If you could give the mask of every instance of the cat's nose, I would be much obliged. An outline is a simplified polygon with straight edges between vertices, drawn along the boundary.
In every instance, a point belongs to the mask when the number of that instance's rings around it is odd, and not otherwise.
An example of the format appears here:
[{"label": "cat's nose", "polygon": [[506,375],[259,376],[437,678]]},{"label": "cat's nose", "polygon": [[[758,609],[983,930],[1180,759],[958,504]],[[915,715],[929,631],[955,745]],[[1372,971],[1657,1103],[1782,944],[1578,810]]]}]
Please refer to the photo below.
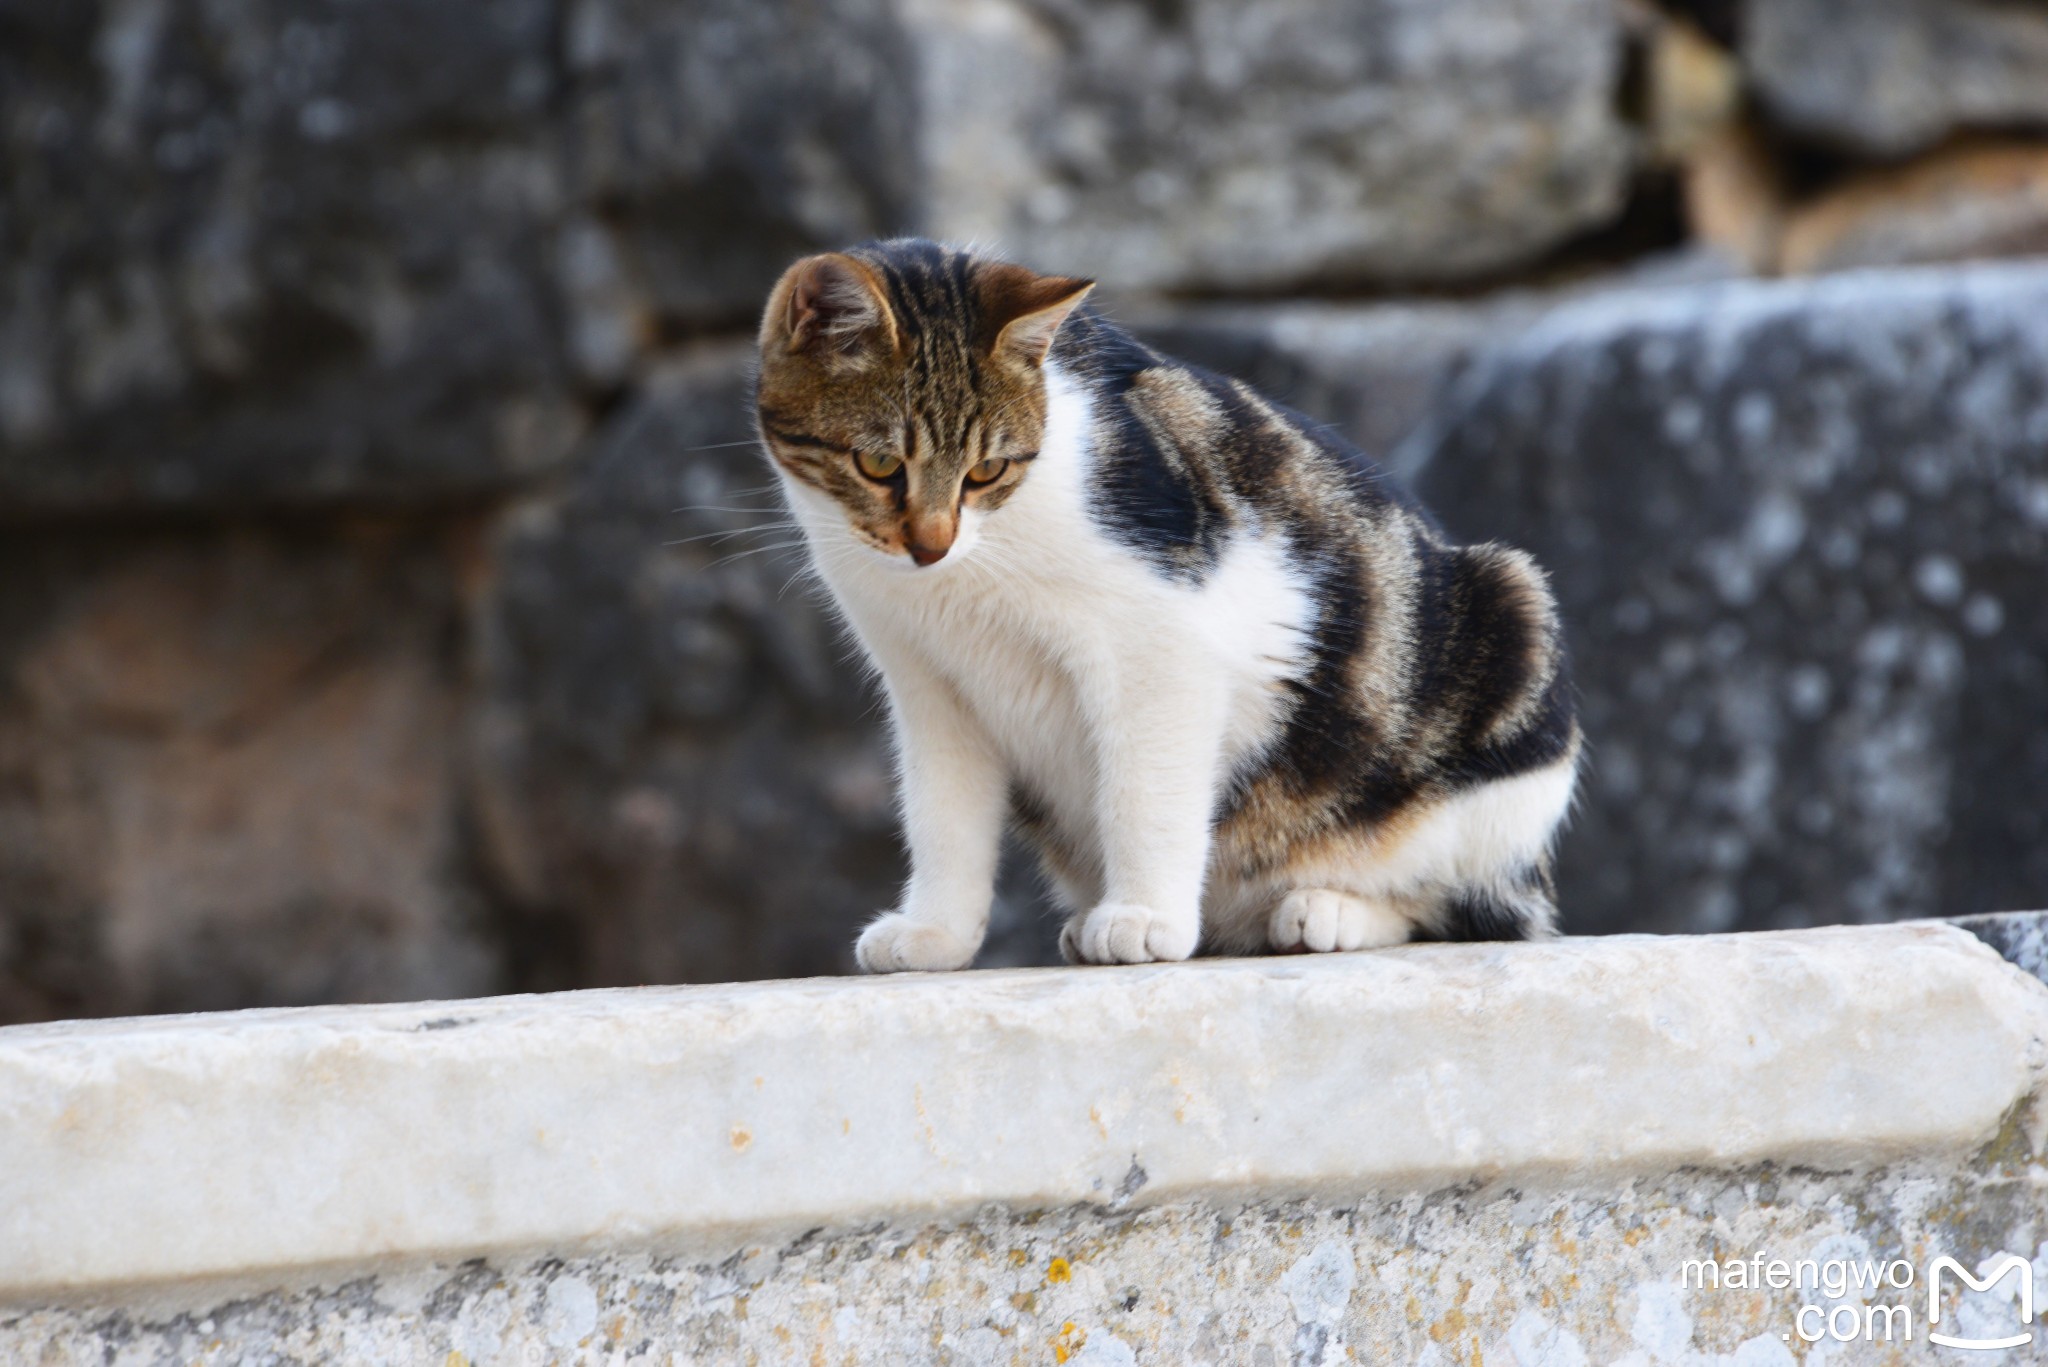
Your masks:
[{"label": "cat's nose", "polygon": [[905,549],[919,568],[928,567],[943,559],[955,543],[958,527],[957,519],[920,509],[906,517],[900,529]]}]

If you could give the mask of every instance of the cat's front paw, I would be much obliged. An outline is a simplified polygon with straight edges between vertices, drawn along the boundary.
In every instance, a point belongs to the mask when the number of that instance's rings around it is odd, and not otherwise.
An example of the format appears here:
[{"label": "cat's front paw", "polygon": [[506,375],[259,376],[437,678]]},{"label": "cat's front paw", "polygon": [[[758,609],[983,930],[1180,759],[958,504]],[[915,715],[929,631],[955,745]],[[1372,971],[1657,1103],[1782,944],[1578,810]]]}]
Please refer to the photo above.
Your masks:
[{"label": "cat's front paw", "polygon": [[1060,933],[1061,954],[1070,963],[1123,964],[1185,960],[1193,954],[1199,937],[1199,924],[1195,917],[1169,918],[1143,905],[1103,903],[1082,917],[1069,920]]},{"label": "cat's front paw", "polygon": [[860,970],[870,973],[958,970],[969,966],[978,947],[967,943],[942,926],[894,911],[878,918],[863,931],[856,942],[855,957]]},{"label": "cat's front paw", "polygon": [[1271,948],[1281,952],[1330,952],[1379,948],[1406,943],[1415,929],[1411,921],[1386,902],[1329,889],[1294,889],[1280,899],[1269,920],[1268,937]]}]

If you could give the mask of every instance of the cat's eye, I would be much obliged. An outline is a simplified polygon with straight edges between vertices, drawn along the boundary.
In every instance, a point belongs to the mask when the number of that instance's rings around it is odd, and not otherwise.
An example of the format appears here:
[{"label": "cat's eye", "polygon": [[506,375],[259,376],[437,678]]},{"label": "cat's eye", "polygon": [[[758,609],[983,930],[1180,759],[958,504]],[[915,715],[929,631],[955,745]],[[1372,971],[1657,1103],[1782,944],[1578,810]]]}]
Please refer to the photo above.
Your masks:
[{"label": "cat's eye", "polygon": [[968,470],[966,480],[970,486],[986,485],[1001,477],[1011,463],[1005,458],[989,458],[979,462]]},{"label": "cat's eye", "polygon": [[904,463],[901,457],[893,452],[869,450],[862,450],[856,454],[856,464],[863,475],[879,481],[893,478],[901,469]]}]

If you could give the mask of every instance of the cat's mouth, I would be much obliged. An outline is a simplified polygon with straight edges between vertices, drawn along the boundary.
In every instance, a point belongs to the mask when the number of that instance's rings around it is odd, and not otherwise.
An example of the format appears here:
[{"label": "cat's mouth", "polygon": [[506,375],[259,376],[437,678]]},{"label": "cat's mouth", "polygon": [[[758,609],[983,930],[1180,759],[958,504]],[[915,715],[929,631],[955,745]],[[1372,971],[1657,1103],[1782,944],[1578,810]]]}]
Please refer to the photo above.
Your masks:
[{"label": "cat's mouth", "polygon": [[879,554],[891,565],[904,574],[929,575],[943,574],[951,567],[959,564],[961,558],[956,548],[951,548],[920,559],[916,552],[905,549],[887,550],[878,550]]}]

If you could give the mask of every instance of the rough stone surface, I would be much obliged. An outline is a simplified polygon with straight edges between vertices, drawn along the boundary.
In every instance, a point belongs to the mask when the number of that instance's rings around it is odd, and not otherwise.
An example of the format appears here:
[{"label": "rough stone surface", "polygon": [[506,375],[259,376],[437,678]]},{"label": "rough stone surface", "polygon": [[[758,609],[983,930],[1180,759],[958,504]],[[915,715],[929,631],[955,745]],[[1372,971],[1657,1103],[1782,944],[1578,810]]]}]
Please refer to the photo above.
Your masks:
[{"label": "rough stone surface", "polygon": [[1474,357],[1525,330],[1566,301],[1650,283],[1695,283],[1729,278],[1736,271],[1731,259],[1710,250],[1663,254],[1593,280],[1500,291],[1469,300],[1426,298],[1353,303],[1312,301],[1157,304],[1136,299],[1126,306],[1111,295],[1110,313],[1167,354],[1249,382],[1283,403],[1331,424],[1364,450],[1385,462],[1399,453],[1403,442],[1434,412]]},{"label": "rough stone surface", "polygon": [[1520,264],[1619,212],[1630,159],[1630,137],[1612,110],[1619,40],[1605,0],[1460,0],[1455,4],[1074,4],[1064,0],[831,0],[827,3],[492,0],[487,4],[87,0],[0,8],[0,496],[17,512],[470,500],[522,486],[569,455],[598,401],[630,383],[646,351],[670,334],[746,323],[778,271],[800,253],[903,230],[998,242],[1053,269],[1096,273],[1130,287],[1237,289],[1332,279],[1454,279]]},{"label": "rough stone surface", "polygon": [[[832,1363],[974,1367],[1061,1363],[1074,1367],[1314,1367],[1366,1361],[1437,1367],[1474,1362],[1553,1367],[1599,1364],[1789,1367],[1802,1360],[1845,1367],[1974,1361],[2018,1367],[2024,1354],[1947,1353],[1927,1343],[1925,1275],[1932,1258],[1948,1253],[1970,1268],[2007,1250],[2030,1256],[2037,1285],[2048,1280],[2048,1214],[2039,1159],[2007,1144],[1950,1167],[1912,1165],[1822,1173],[1769,1166],[1567,1186],[1484,1181],[1427,1191],[1379,1192],[1354,1201],[1171,1205],[1134,1212],[1080,1208],[929,1224],[894,1222],[695,1254],[621,1252],[353,1271],[311,1287],[257,1295],[198,1290],[0,1312],[0,1352],[51,1367],[288,1363],[581,1364]],[[1754,1255],[1842,1264],[1908,1262],[1914,1287],[1832,1297],[1823,1289],[1734,1289],[1685,1284],[1687,1262]],[[1944,1296],[1942,1328],[1988,1337],[2013,1332],[2014,1307],[1992,1293]],[[1858,1341],[1813,1349],[1794,1337],[1805,1307],[1854,1306]],[[1903,1307],[1913,1342],[1861,1342],[1866,1307]]]},{"label": "rough stone surface", "polygon": [[1130,287],[1273,288],[1320,280],[1448,280],[1501,271],[1611,218],[1619,211],[1634,149],[1615,108],[1621,47],[1615,8],[1599,0],[1459,0],[1431,5],[1323,0],[1289,4],[1207,0],[1168,6],[1125,0],[1084,4],[1076,0],[907,0],[919,51],[927,159],[924,224],[946,237],[997,242],[1024,256]]},{"label": "rough stone surface", "polygon": [[1787,208],[1783,169],[1774,158],[1768,142],[1756,129],[1743,123],[1720,127],[1692,150],[1682,171],[1688,224],[1695,237],[1743,264],[1747,273],[1768,274],[1775,272]]},{"label": "rough stone surface", "polygon": [[573,97],[569,136],[577,182],[600,212],[589,224],[592,244],[610,253],[638,299],[669,318],[750,323],[774,279],[796,256],[913,227],[922,195],[921,119],[931,116],[920,97],[915,40],[892,0],[717,0],[679,5],[661,0],[564,0],[564,44]]},{"label": "rough stone surface", "polygon": [[343,531],[216,530],[206,534],[14,533],[0,537],[0,1019],[460,995],[502,988],[496,944],[463,870],[459,836],[458,643],[452,567],[466,555],[460,535],[368,523]]},{"label": "rough stone surface", "polygon": [[1954,923],[1983,939],[2011,963],[2048,983],[2048,911],[2032,911],[1957,918]]},{"label": "rough stone surface", "polygon": [[11,511],[470,496],[547,467],[565,455],[582,425],[554,318],[552,226],[563,216],[564,180],[545,117],[558,87],[550,0],[495,0],[484,6],[302,0],[270,5],[154,1],[7,6],[0,14],[0,490]]},{"label": "rough stone surface", "polygon": [[2037,4],[2004,0],[1866,0],[1848,7],[1827,0],[1751,0],[1743,13],[1741,49],[1745,67],[1774,120],[1794,130],[1866,153],[1893,155],[1926,147],[1959,128],[2048,125],[2048,11]]},{"label": "rough stone surface", "polygon": [[1742,105],[1742,74],[1735,54],[1696,23],[1666,10],[1645,5],[1625,7],[1642,53],[1642,121],[1645,126],[1649,156],[1664,166],[1679,166],[1697,153],[1703,145],[1736,120]]},{"label": "rough stone surface", "polygon": [[1801,1163],[1829,1171],[1909,1161],[1964,1164],[1990,1144],[2034,1150],[2022,1123],[2048,1063],[2048,990],[1954,927],[1917,925],[1740,937],[1624,937],[1530,945],[1414,946],[1379,953],[1139,967],[929,975],[11,1027],[0,1043],[0,1294],[17,1297],[125,1283],[524,1248],[568,1253],[631,1239],[732,1242],[876,1219],[923,1223],[998,1204],[1011,1210],[1316,1197],[1340,1204],[1377,1190],[1433,1191],[1478,1178],[1612,1185],[1630,1175]]},{"label": "rough stone surface", "polygon": [[[1100,970],[473,1003],[443,1011],[384,1008],[0,1031],[0,1125],[8,1126],[0,1358],[45,1364],[906,1362],[1124,1364],[1496,1363],[1724,1367],[1929,1363],[1926,1279],[1942,1254],[1973,1268],[2016,1251],[2048,1282],[2048,1169],[2036,1129],[2048,992],[1953,929],[1919,926],[1712,939],[1416,949],[1287,964]],[[37,1291],[83,1239],[126,1258],[157,1245],[181,1271],[211,1270],[221,1231],[258,1212],[263,1233],[301,1239],[330,1212],[407,1211],[325,1268],[209,1281]],[[404,1256],[420,1221],[571,1210],[588,1237],[440,1260]],[[670,1202],[787,1215],[790,1189],[840,1195],[783,1234],[744,1231],[679,1243],[659,1223]],[[249,1103],[266,1093],[304,1109],[309,1075],[327,1084],[318,1125],[247,1125],[248,1164],[224,1164],[203,1131],[256,1120]],[[1706,1286],[1686,1264],[1756,1257],[1814,1260],[1821,1286]],[[1864,1306],[1903,1307],[1904,1341],[1807,1346],[1799,1328],[1846,1305],[1862,1330]],[[2012,1290],[1965,1294],[1951,1278],[1940,1299],[1946,1331],[2011,1333]],[[166,1160],[232,1199],[208,1219],[157,1226],[163,1207],[214,1194],[161,1180]],[[1896,1261],[1910,1286],[1856,1291],[1821,1271]],[[1025,1192],[1008,1186],[1023,1169],[1088,1153],[1074,1172]],[[82,1194],[121,1199],[120,1220],[65,1219]],[[465,1176],[420,1187],[421,1163],[462,1156]],[[944,1214],[897,1176],[913,1169],[960,1208]],[[1573,1156],[1531,1164],[1530,1140]]]},{"label": "rough stone surface", "polygon": [[1562,847],[1562,902],[1570,929],[1717,929],[1999,910],[2048,901],[2048,839],[2038,795],[2048,784],[2048,737],[2039,724],[2048,687],[2048,624],[2037,589],[2048,566],[2048,267],[2015,265],[1620,294],[1563,310],[1474,369],[1458,397],[1403,458],[1454,532],[1526,546],[1552,570],[1575,653],[1590,749],[1580,812]]},{"label": "rough stone surface", "polygon": [[1780,268],[1791,273],[2048,253],[2048,148],[2032,142],[1947,149],[1904,167],[1858,176],[1799,209],[1786,224],[1780,254]]}]

